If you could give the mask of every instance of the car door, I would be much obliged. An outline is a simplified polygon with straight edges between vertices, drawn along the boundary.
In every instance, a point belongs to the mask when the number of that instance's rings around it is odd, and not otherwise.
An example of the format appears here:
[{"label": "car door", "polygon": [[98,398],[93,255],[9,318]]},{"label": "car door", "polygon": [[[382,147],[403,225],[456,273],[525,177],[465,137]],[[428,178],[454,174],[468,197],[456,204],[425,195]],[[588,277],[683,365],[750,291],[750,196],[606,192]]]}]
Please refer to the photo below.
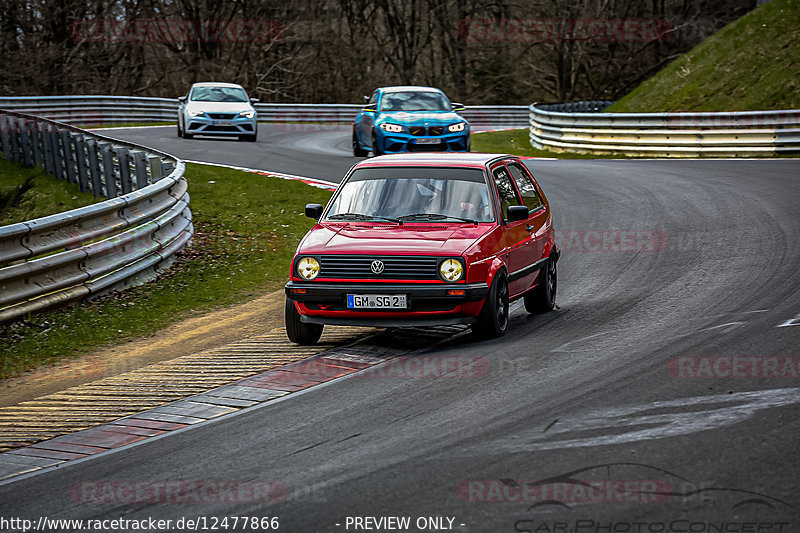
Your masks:
[{"label": "car door", "polygon": [[529,210],[529,217],[524,226],[530,237],[524,248],[524,253],[528,255],[527,261],[529,265],[530,273],[523,278],[527,284],[522,290],[529,288],[537,280],[539,266],[543,265],[543,255],[548,229],[547,221],[549,216],[547,209],[531,175],[523,165],[516,161],[506,161],[506,165],[512,177],[523,202]]},{"label": "car door", "polygon": [[514,184],[509,171],[503,163],[498,163],[490,168],[496,188],[502,225],[504,254],[508,273],[509,290],[511,297],[523,291],[532,284],[533,273],[525,274],[531,263],[531,255],[527,249],[531,239],[531,235],[526,228],[527,220],[509,222],[508,217],[508,207],[514,205],[524,205]]}]

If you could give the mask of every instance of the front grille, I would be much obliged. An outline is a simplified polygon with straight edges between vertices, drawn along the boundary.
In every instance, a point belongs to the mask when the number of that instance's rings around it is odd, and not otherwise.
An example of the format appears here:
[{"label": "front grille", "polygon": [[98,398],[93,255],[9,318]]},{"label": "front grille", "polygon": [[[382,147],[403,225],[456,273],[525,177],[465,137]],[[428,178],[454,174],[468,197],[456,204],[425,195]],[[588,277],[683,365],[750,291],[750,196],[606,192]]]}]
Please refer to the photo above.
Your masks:
[{"label": "front grille", "polygon": [[430,127],[429,128],[429,134],[432,135],[441,135],[444,131],[444,126],[432,126]]},{"label": "front grille", "polygon": [[422,136],[427,135],[438,136],[443,134],[445,127],[443,126],[432,126],[428,127],[422,126],[411,126],[407,128],[412,136]]},{"label": "front grille", "polygon": [[209,132],[239,132],[240,130],[235,126],[222,126],[218,125],[212,126],[209,125],[203,130]]},{"label": "front grille", "polygon": [[422,136],[426,134],[426,128],[423,126],[410,126],[409,129],[410,134],[416,136]]},{"label": "front grille", "polygon": [[[405,256],[338,255],[324,255],[319,257],[320,263],[320,278],[359,279],[439,280],[438,267],[439,258],[435,257]],[[371,269],[372,262],[378,260],[384,263],[384,271],[379,274],[374,274]]]},{"label": "front grille", "polygon": [[236,116],[236,114],[224,113],[207,113],[208,116],[213,119],[228,120],[234,119]]},{"label": "front grille", "polygon": [[408,144],[408,150],[411,152],[437,152],[447,150],[441,143],[437,144]]}]

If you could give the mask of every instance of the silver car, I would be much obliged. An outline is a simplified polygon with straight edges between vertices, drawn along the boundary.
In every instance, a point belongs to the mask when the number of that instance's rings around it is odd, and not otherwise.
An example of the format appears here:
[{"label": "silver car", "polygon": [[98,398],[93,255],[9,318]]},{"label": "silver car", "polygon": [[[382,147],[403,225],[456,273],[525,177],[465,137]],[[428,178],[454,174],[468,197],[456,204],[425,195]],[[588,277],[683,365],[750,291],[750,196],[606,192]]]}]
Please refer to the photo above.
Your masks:
[{"label": "silver car", "polygon": [[259,100],[250,99],[242,86],[230,83],[204,82],[193,84],[187,95],[179,98],[178,123],[178,136],[189,139],[195,135],[238,136],[240,140],[255,142],[257,138],[257,113],[252,104]]}]

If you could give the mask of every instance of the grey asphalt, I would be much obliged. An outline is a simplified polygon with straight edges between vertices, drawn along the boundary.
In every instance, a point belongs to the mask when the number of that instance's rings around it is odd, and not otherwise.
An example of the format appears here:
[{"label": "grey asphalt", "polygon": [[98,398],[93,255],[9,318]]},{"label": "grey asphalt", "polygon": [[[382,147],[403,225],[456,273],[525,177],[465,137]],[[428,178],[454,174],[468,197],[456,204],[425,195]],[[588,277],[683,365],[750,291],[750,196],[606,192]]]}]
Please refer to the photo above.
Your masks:
[{"label": "grey asphalt", "polygon": [[[564,160],[529,162],[553,205],[564,252],[559,265],[558,310],[531,317],[515,304],[508,334],[502,339],[478,342],[466,333],[412,358],[489,361],[489,372],[445,377],[403,375],[403,365],[383,374],[347,377],[265,406],[160,439],[0,485],[0,517],[176,519],[183,517],[278,516],[282,532],[393,531],[348,527],[347,517],[392,516],[454,518],[453,530],[480,532],[529,531],[800,531],[800,380],[786,364],[800,357],[800,291],[800,160],[724,161]],[[176,139],[158,130],[118,131],[114,134],[184,156],[326,179],[337,177],[356,160],[346,154],[348,131],[262,132],[258,144]],[[273,504],[232,501],[213,503],[124,502],[85,503],[77,495],[86,482],[107,481],[277,481],[286,487],[287,497]],[[674,357],[742,357],[737,373],[747,374],[758,363],[780,360],[782,377],[676,378]],[[402,344],[402,332],[388,332],[382,343]],[[557,484],[525,484],[555,478]],[[591,490],[576,479],[604,488]],[[413,527],[396,531],[434,531]]]}]

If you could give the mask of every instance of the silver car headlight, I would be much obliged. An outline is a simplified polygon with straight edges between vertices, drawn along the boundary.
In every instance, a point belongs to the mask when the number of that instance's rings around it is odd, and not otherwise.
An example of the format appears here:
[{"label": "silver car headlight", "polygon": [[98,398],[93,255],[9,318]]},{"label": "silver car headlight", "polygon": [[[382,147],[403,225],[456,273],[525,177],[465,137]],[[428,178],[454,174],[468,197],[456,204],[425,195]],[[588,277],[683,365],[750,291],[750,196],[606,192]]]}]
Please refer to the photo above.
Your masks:
[{"label": "silver car headlight", "polygon": [[187,110],[187,114],[191,117],[195,117],[199,116],[204,115],[204,112],[200,110]]},{"label": "silver car headlight", "polygon": [[384,123],[380,125],[381,129],[388,132],[395,133],[400,133],[404,131],[404,130],[403,126],[396,124],[388,123]]},{"label": "silver car headlight", "polygon": [[255,115],[255,111],[254,110],[250,110],[246,111],[240,112],[238,116],[242,118],[247,118],[249,119],[254,117]]},{"label": "silver car headlight", "polygon": [[447,259],[442,261],[439,267],[439,274],[444,281],[450,282],[454,282],[459,280],[463,277],[464,269],[463,263],[457,259]]},{"label": "silver car headlight", "polygon": [[458,132],[464,131],[466,127],[466,123],[462,122],[454,124],[448,126],[448,131],[453,133]]},{"label": "silver car headlight", "polygon": [[320,264],[314,257],[303,257],[297,264],[297,272],[300,277],[306,280],[313,280],[318,276],[320,269]]}]

